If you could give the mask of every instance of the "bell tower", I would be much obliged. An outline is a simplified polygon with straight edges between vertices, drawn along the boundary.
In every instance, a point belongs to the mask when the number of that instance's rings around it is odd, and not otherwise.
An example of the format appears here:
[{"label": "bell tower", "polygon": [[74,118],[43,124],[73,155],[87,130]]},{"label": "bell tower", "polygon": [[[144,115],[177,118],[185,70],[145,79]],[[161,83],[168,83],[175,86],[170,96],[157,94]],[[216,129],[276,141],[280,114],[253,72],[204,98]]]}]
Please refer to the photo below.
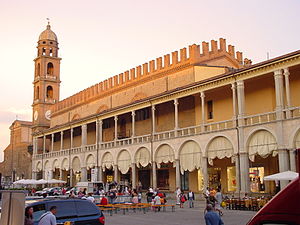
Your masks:
[{"label": "bell tower", "polygon": [[37,52],[37,56],[34,60],[35,64],[34,81],[33,80],[34,91],[32,109],[33,107],[33,132],[37,132],[50,127],[50,123],[51,111],[51,106],[59,101],[60,77],[60,62],[61,58],[58,57],[58,45],[57,38],[56,34],[52,31],[49,22],[46,28],[40,35],[38,41]]}]

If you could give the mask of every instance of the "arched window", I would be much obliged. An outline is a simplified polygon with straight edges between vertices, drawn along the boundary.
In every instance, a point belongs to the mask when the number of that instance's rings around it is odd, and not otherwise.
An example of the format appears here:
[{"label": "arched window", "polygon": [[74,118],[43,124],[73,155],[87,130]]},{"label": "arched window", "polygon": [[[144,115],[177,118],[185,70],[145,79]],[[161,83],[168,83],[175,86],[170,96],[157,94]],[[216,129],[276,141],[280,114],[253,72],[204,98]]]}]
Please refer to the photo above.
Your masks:
[{"label": "arched window", "polygon": [[53,56],[53,51],[51,47],[50,50],[50,56]]},{"label": "arched window", "polygon": [[35,99],[39,99],[39,86],[37,86],[35,92]]},{"label": "arched window", "polygon": [[53,75],[53,69],[54,71],[53,65],[50,61],[47,65],[47,74],[49,75]]},{"label": "arched window", "polygon": [[38,63],[36,69],[36,76],[40,76],[40,63]]},{"label": "arched window", "polygon": [[46,53],[46,48],[42,48],[42,55],[45,55]]},{"label": "arched window", "polygon": [[53,90],[52,86],[47,86],[47,90],[46,97],[48,99],[52,99],[53,97]]}]

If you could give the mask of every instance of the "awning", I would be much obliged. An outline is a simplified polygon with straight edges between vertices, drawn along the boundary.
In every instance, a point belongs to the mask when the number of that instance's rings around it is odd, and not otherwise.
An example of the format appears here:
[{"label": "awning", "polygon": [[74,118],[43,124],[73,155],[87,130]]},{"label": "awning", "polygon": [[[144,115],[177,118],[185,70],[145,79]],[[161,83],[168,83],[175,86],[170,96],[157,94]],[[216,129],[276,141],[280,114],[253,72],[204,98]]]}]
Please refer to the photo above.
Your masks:
[{"label": "awning", "polygon": [[59,164],[57,158],[55,161],[54,159],[52,170],[54,171],[56,171],[54,170],[59,168]]},{"label": "awning", "polygon": [[62,168],[60,169],[68,171],[69,169],[69,164],[68,159],[64,158],[66,159],[63,159],[62,164]]},{"label": "awning", "polygon": [[111,153],[107,152],[108,153],[105,153],[102,159],[102,170],[105,171],[105,169],[111,169],[113,166],[113,158]]},{"label": "awning", "polygon": [[72,162],[72,168],[74,172],[79,171],[81,171],[81,167],[79,158],[77,157],[75,157]]},{"label": "awning", "polygon": [[150,163],[151,163],[150,153],[148,149],[144,147],[140,148],[137,152],[135,156],[135,161],[136,165],[139,169],[141,167],[145,167]]},{"label": "awning", "polygon": [[256,132],[251,138],[248,146],[249,154],[249,158],[253,163],[255,159],[255,155],[258,155],[264,158],[268,157],[271,153],[273,157],[277,155],[277,143],[274,136],[269,132],[264,130],[263,130]]},{"label": "awning", "polygon": [[279,180],[277,181],[284,180],[293,180],[297,178],[298,178],[299,174],[295,172],[291,171],[286,171],[284,172],[278,173],[264,177],[264,180],[267,181],[272,181]]},{"label": "awning", "polygon": [[213,139],[208,148],[208,161],[210,165],[213,165],[213,159],[218,158],[218,159],[222,159],[226,157],[229,158],[233,156],[234,155],[234,151],[233,147],[231,143],[227,138],[223,137],[220,136]]},{"label": "awning", "polygon": [[95,159],[93,155],[89,155],[86,161],[86,165],[87,169],[91,169],[91,168],[95,167]]},{"label": "awning", "polygon": [[131,158],[128,151],[124,150],[119,154],[119,155],[117,163],[118,167],[118,168],[122,174],[126,174],[131,166]]},{"label": "awning", "polygon": [[200,148],[198,144],[192,141],[188,141],[190,142],[185,143],[180,152],[179,158],[180,162],[180,168],[182,175],[184,172],[185,171],[189,171],[191,172],[195,170],[196,169],[200,169],[201,167],[201,160],[202,156]]},{"label": "awning", "polygon": [[157,162],[157,167],[160,168],[160,164],[162,163],[166,163],[170,162],[173,163],[175,159],[175,157],[173,149],[168,145],[164,144],[165,145],[160,146],[156,153],[155,160],[156,164]]}]

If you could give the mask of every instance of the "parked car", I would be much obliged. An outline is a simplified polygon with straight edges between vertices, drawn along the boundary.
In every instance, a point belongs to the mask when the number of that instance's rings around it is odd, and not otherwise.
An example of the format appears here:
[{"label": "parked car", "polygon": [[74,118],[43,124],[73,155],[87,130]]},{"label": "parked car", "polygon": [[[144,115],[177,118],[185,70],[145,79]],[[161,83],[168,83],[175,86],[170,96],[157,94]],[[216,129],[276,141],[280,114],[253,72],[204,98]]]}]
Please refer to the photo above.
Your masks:
[{"label": "parked car", "polygon": [[54,187],[52,188],[45,188],[40,191],[35,192],[35,196],[44,196],[42,195],[46,194],[50,196],[59,195],[61,192],[61,188],[59,187]]},{"label": "parked car", "polygon": [[46,193],[48,194],[48,193],[50,189],[51,188],[45,188],[39,191],[36,191],[34,195],[37,196],[41,196]]},{"label": "parked car", "polygon": [[68,221],[74,222],[74,225],[105,225],[105,218],[103,214],[99,208],[94,204],[88,200],[74,199],[67,199],[63,200],[46,200],[33,203],[27,206],[33,207],[33,211],[34,225],[38,225],[39,219],[41,215],[47,211],[49,211],[50,207],[55,206],[57,207],[57,212],[56,216],[58,224]]},{"label": "parked car", "polygon": [[[300,199],[300,176],[290,183],[282,190],[267,203],[247,224],[248,225],[290,225],[300,225],[300,209],[299,205]],[[299,173],[300,161],[300,149],[297,149],[298,161],[298,171]]]}]

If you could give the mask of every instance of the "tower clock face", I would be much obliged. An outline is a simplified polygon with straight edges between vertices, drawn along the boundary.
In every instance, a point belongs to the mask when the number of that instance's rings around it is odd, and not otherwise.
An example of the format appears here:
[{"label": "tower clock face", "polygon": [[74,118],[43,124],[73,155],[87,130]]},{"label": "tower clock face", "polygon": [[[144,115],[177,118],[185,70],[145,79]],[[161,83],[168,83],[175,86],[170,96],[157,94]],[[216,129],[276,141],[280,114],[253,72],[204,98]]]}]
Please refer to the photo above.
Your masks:
[{"label": "tower clock face", "polygon": [[34,113],[34,120],[37,120],[38,118],[38,112],[36,110]]},{"label": "tower clock face", "polygon": [[45,118],[48,120],[52,119],[51,118],[51,110],[47,110],[45,113]]}]

